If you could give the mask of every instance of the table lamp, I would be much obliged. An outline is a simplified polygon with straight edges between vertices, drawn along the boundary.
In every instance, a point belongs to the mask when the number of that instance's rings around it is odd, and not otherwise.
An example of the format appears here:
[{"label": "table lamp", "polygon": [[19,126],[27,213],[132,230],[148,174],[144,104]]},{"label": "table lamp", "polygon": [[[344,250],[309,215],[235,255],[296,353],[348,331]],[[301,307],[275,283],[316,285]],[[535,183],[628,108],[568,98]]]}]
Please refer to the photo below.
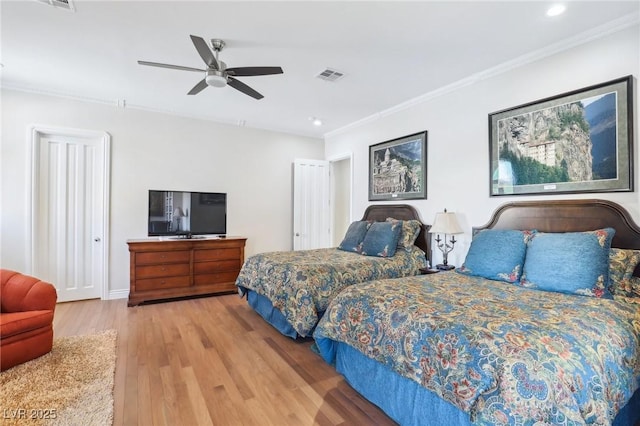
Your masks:
[{"label": "table lamp", "polygon": [[[463,233],[463,231],[458,223],[455,213],[449,212],[445,208],[444,212],[438,213],[437,212],[433,224],[429,230],[429,233],[436,234],[435,242],[437,246],[441,251],[443,255],[443,263],[436,265],[436,268],[440,270],[449,270],[454,269],[454,266],[448,264],[448,255],[453,249],[456,241],[454,235]],[[444,234],[444,239],[440,239],[440,234]],[[451,235],[450,239],[447,243],[447,235]]]}]

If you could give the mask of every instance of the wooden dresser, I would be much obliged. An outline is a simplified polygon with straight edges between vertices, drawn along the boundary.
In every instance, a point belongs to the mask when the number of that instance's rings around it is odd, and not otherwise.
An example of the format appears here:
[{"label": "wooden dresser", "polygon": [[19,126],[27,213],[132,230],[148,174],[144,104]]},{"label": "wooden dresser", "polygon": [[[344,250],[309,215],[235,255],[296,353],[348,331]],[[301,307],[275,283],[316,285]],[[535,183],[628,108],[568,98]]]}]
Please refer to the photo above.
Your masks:
[{"label": "wooden dresser", "polygon": [[244,261],[244,250],[246,238],[240,237],[228,237],[223,239],[219,238],[209,238],[168,240],[144,239],[127,241],[130,253],[130,289],[128,305],[132,306],[148,301],[198,295],[227,293],[236,291],[235,282]]}]

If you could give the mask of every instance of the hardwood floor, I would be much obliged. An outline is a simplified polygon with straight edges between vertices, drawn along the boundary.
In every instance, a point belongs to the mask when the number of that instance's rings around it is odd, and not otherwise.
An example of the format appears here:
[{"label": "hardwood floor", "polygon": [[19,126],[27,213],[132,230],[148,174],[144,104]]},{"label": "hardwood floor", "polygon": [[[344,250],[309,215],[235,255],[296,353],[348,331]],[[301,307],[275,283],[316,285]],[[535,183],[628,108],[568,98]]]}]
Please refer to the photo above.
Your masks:
[{"label": "hardwood floor", "polygon": [[54,323],[54,337],[85,334],[115,328],[118,332],[118,350],[114,396],[114,425],[395,425],[384,413],[353,390],[335,370],[310,349],[312,341],[295,341],[281,335],[248,307],[246,301],[234,294],[129,307],[125,299],[109,301],[95,300],[57,304]]}]

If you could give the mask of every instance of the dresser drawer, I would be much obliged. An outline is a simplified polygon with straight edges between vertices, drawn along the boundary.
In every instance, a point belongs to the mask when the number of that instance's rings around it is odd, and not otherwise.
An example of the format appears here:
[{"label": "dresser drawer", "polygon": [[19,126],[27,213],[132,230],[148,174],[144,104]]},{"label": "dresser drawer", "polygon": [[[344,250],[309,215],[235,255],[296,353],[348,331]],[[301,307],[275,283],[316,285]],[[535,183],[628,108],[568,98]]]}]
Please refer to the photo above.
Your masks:
[{"label": "dresser drawer", "polygon": [[183,276],[190,276],[190,268],[189,263],[182,263],[180,264],[165,264],[161,265],[139,266],[135,268],[136,279],[151,278],[160,277]]},{"label": "dresser drawer", "polygon": [[137,280],[135,284],[136,288],[136,291],[142,291],[164,289],[184,287],[188,287],[190,284],[190,276],[179,276],[177,277],[169,277],[157,278],[143,279]]},{"label": "dresser drawer", "polygon": [[[211,274],[202,274],[194,276],[194,283],[197,287],[197,285],[206,285],[220,283],[230,283],[234,285],[239,273],[239,270],[234,270],[236,271],[222,272]],[[234,289],[231,286],[230,289]]]},{"label": "dresser drawer", "polygon": [[240,249],[236,248],[223,248],[219,249],[200,249],[194,251],[194,261],[213,261],[217,260],[238,259],[240,256]]},{"label": "dresser drawer", "polygon": [[161,251],[155,252],[151,252],[143,252],[137,253],[136,258],[136,264],[138,265],[153,264],[190,262],[190,251]]},{"label": "dresser drawer", "polygon": [[194,263],[194,274],[214,273],[228,271],[236,271],[237,274],[242,266],[237,258],[233,260],[224,260],[213,262],[204,262]]}]

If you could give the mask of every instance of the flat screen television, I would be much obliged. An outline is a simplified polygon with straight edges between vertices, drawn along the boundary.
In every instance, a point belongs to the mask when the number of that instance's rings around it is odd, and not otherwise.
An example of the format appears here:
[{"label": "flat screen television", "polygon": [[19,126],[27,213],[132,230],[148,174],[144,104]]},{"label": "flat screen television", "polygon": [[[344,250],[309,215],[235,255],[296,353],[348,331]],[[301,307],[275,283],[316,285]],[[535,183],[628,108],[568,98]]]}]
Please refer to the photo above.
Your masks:
[{"label": "flat screen television", "polygon": [[173,236],[181,238],[189,238],[200,235],[226,235],[226,193],[178,191],[169,191],[149,190],[148,229],[148,236]]}]

